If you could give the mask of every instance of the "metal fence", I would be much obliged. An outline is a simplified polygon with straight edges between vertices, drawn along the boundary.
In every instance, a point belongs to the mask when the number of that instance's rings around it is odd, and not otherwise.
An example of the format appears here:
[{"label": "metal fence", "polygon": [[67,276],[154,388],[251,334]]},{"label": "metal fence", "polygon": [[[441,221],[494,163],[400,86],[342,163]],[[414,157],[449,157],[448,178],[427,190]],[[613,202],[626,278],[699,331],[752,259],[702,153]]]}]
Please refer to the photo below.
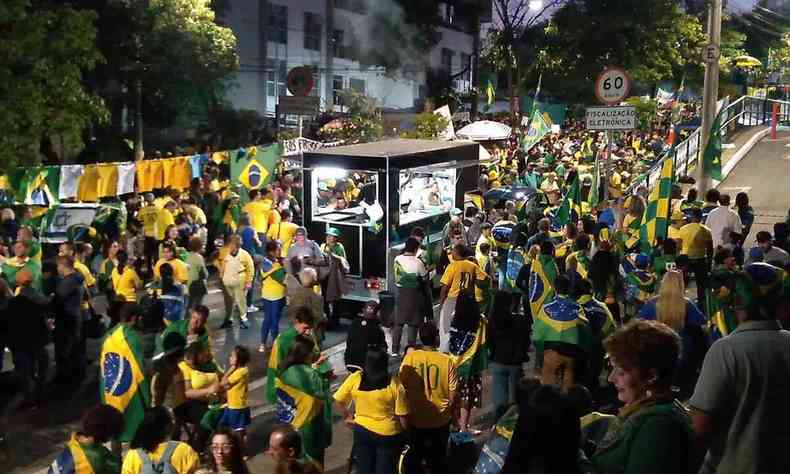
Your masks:
[{"label": "metal fence", "polygon": [[[743,129],[769,124],[773,110],[774,104],[779,104],[778,125],[790,125],[790,102],[747,96],[743,96],[725,107],[722,117],[721,126],[721,135],[725,137]],[[663,162],[668,159],[675,159],[674,174],[674,179],[687,175],[690,169],[694,169],[701,154],[701,129],[697,128],[683,141],[676,146],[674,151],[666,150],[644,175],[632,182],[628,191],[632,191],[643,184],[649,188],[659,179]]]}]

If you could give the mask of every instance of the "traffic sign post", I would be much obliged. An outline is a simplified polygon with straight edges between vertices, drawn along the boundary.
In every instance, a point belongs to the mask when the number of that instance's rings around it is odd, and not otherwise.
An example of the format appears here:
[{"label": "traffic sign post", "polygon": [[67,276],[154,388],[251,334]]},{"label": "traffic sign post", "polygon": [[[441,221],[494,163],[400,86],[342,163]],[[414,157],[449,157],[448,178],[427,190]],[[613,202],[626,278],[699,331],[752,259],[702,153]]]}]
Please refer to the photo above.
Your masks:
[{"label": "traffic sign post", "polygon": [[631,88],[631,81],[629,75],[620,67],[608,67],[600,73],[595,83],[595,95],[601,103],[609,107],[595,107],[587,109],[586,120],[588,129],[595,130],[605,130],[607,134],[607,142],[606,161],[603,174],[604,184],[603,197],[604,201],[608,199],[609,167],[611,163],[612,135],[612,130],[629,130],[635,128],[635,107],[610,107],[617,105],[629,96]]},{"label": "traffic sign post", "polygon": [[595,94],[599,101],[605,105],[616,105],[629,96],[631,88],[631,81],[628,75],[622,68],[616,67],[604,69],[598,77],[595,84]]}]

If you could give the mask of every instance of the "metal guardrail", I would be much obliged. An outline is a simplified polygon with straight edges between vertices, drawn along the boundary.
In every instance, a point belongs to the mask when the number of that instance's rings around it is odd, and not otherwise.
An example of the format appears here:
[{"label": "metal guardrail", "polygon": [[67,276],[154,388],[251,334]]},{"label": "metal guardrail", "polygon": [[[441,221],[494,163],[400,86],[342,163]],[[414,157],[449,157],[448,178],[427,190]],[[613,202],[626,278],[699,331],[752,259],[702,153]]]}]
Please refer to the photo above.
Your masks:
[{"label": "metal guardrail", "polygon": [[[783,125],[790,125],[790,102],[749,96],[743,96],[726,107],[722,118],[721,133],[723,137],[743,129],[770,123],[772,112],[775,103],[779,104],[778,124]],[[687,175],[689,170],[695,167],[701,153],[701,129],[697,128],[683,141],[676,146],[673,153],[671,149],[664,152],[645,174],[631,184],[628,191],[632,192],[638,187],[644,185],[650,188],[659,178],[664,161],[668,159],[675,159],[674,174],[673,179]]]}]

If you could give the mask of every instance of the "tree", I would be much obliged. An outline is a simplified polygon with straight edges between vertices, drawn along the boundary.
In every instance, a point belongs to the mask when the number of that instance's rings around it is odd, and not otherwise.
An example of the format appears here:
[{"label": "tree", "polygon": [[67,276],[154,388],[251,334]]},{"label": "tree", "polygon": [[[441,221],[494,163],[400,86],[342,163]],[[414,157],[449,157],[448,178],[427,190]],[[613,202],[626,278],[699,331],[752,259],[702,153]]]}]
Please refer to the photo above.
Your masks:
[{"label": "tree", "polygon": [[546,89],[570,100],[590,103],[593,99],[593,83],[604,66],[622,66],[636,83],[654,85],[659,81],[679,76],[688,68],[699,68],[701,63],[701,49],[705,39],[700,21],[697,17],[684,13],[674,0],[612,0],[604,3],[599,0],[570,0],[553,15],[550,23],[542,28],[543,35],[537,38],[542,55],[538,55]]},{"label": "tree", "polygon": [[528,72],[521,69],[526,65],[530,70],[534,65],[534,51],[529,33],[541,20],[547,10],[559,7],[569,0],[551,0],[544,3],[525,0],[493,0],[495,23],[498,27],[490,31],[486,53],[486,61],[494,70],[506,73],[507,89],[510,101],[511,122],[515,125],[518,121],[517,116],[517,86],[521,81],[523,75]]},{"label": "tree", "polygon": [[377,107],[375,99],[351,89],[341,92],[341,99],[348,110],[348,117],[335,119],[324,126],[319,132],[320,138],[330,141],[342,140],[347,144],[365,143],[379,140],[383,134],[383,122]]},{"label": "tree", "polygon": [[93,24],[96,15],[66,7],[28,0],[3,0],[0,4],[0,105],[0,167],[7,169],[22,161],[29,166],[39,161],[39,151],[42,141],[63,143],[67,142],[77,146],[82,143],[82,133],[91,123],[106,120],[107,113],[102,100],[83,86],[83,75],[102,59],[95,45],[96,31]]},{"label": "tree", "polygon": [[625,101],[630,105],[635,107],[636,114],[638,125],[638,129],[647,132],[653,131],[652,125],[657,116],[657,112],[658,106],[656,101],[652,99],[647,99],[640,97],[630,97]]},{"label": "tree", "polygon": [[438,114],[431,112],[425,112],[415,116],[414,129],[403,134],[405,138],[424,139],[435,139],[442,135],[447,128],[449,121],[444,117]]}]

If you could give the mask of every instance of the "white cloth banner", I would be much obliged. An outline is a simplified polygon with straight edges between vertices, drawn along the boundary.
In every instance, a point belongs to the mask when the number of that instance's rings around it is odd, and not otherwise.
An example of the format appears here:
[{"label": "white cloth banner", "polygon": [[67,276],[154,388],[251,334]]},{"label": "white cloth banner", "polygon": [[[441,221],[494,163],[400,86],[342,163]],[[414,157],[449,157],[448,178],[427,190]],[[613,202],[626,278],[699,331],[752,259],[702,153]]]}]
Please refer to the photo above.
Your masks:
[{"label": "white cloth banner", "polygon": [[60,199],[76,198],[79,181],[84,171],[84,165],[65,165],[60,167],[60,180],[58,194]]},{"label": "white cloth banner", "polygon": [[662,106],[674,100],[675,94],[670,91],[665,91],[659,87],[657,91],[656,98],[658,104]]},{"label": "white cloth banner", "polygon": [[449,106],[446,105],[434,111],[434,114],[437,114],[445,118],[448,122],[446,129],[436,138],[443,140],[451,140],[455,138],[454,126],[453,125],[452,117]]},{"label": "white cloth banner", "polygon": [[121,163],[117,165],[118,174],[117,189],[117,195],[120,195],[134,192],[134,188],[136,168],[134,163]]}]

